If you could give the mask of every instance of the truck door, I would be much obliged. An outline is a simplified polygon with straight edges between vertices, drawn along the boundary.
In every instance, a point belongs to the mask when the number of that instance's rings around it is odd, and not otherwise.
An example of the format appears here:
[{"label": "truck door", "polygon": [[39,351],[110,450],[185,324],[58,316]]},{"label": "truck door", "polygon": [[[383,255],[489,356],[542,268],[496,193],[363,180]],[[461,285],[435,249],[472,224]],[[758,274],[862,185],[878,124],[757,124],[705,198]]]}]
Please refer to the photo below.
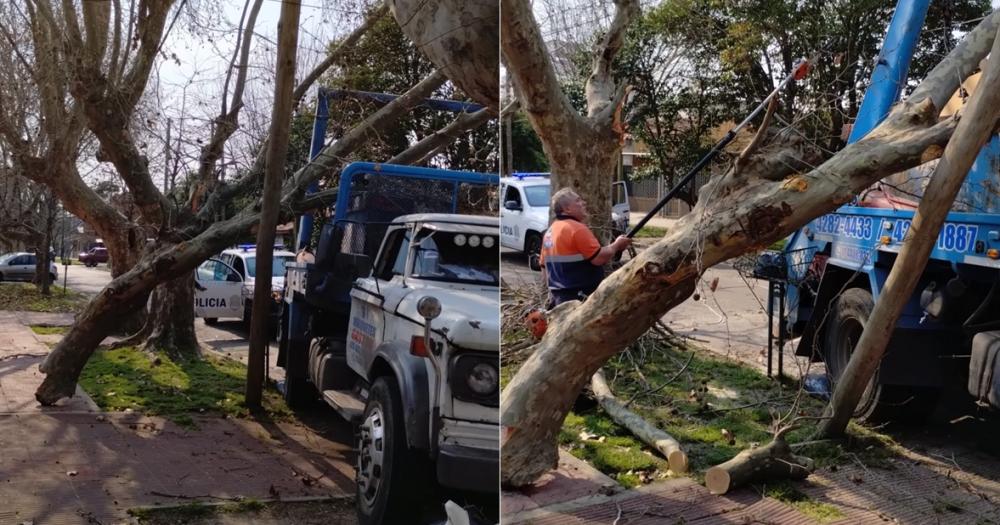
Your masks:
[{"label": "truck door", "polygon": [[612,205],[613,221],[615,228],[623,232],[628,230],[630,211],[629,196],[626,182],[622,181],[612,183]]},{"label": "truck door", "polygon": [[198,267],[195,276],[195,313],[196,317],[217,318],[225,318],[240,317],[242,313],[241,295],[243,284],[243,279],[232,267],[217,259],[210,259]]},{"label": "truck door", "polygon": [[405,275],[411,232],[409,226],[389,229],[374,265],[370,278],[358,279],[351,293],[351,319],[347,343],[347,363],[352,369],[363,377],[367,377],[367,371],[373,358],[377,342],[385,339],[385,322],[386,310],[394,311],[400,299],[400,294],[405,292],[400,283],[391,283],[393,277]]}]

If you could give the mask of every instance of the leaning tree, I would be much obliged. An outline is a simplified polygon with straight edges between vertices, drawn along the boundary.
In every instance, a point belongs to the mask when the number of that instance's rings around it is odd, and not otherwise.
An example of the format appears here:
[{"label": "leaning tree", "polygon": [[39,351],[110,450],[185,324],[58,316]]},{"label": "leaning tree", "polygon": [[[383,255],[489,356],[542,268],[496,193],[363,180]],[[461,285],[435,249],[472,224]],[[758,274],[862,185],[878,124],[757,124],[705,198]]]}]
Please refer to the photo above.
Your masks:
[{"label": "leaning tree", "polygon": [[[265,165],[264,147],[241,177],[226,183],[217,179],[209,168],[220,155],[227,138],[235,131],[240,102],[234,93],[224,101],[209,141],[202,147],[202,161],[186,199],[169,198],[158,189],[136,134],[135,108],[149,84],[151,65],[159,52],[172,2],[138,1],[124,18],[117,3],[87,2],[80,5],[34,2],[38,15],[30,17],[40,29],[48,32],[52,44],[47,55],[69,79],[61,101],[73,111],[100,143],[99,160],[110,162],[125,184],[139,213],[138,224],[153,237],[131,268],[116,277],[81,312],[73,326],[40,367],[46,376],[35,397],[45,405],[73,395],[76,382],[88,358],[124,314],[142,307],[155,286],[189,277],[197,265],[248,232],[260,220],[260,184]],[[388,130],[448,79],[442,71],[433,71],[399,98],[387,104],[343,133],[306,166],[283,178],[280,193],[279,220],[287,220],[300,213],[330,203],[335,189],[307,196],[306,189],[312,183],[335,175],[355,150]],[[466,57],[485,64],[493,63],[492,71],[477,71],[485,83],[497,75],[497,48],[477,45],[461,46],[461,41],[480,38],[483,19],[458,18],[453,31],[447,31],[453,49],[463,49]],[[312,84],[351,47],[383,10],[377,8],[360,28],[332,48],[327,58],[305,75],[291,96],[300,100]],[[447,126],[447,133],[433,134],[419,145],[426,157],[466,129],[483,122],[482,113]],[[233,54],[234,71],[245,71],[243,44]],[[218,221],[221,212],[234,201],[247,203],[226,219]],[[461,5],[442,6],[442,13],[451,8],[462,12]],[[244,38],[249,38],[251,22],[246,21]],[[424,30],[443,31],[439,23]],[[50,181],[54,188],[63,184],[61,179]],[[396,9],[410,5],[406,2],[395,2]],[[479,97],[480,102],[491,104],[489,97]]]},{"label": "leaning tree", "polygon": [[[502,482],[512,486],[528,485],[556,464],[558,430],[580,391],[607,360],[644,333],[655,322],[693,293],[697,280],[706,268],[744,253],[765,247],[795,231],[812,219],[850,201],[854,195],[881,178],[939,157],[957,124],[956,118],[938,119],[939,111],[965,78],[975,71],[990,49],[1000,23],[1000,11],[985,17],[927,76],[903,103],[898,104],[881,124],[868,135],[815,167],[818,158],[810,144],[791,134],[772,142],[739,166],[715,178],[703,188],[697,206],[662,239],[607,278],[588,300],[563,304],[551,313],[547,332],[503,392],[501,405],[502,443]],[[566,106],[528,1],[503,2],[501,46],[521,98],[549,156],[568,166],[593,157],[593,127],[582,129],[580,116]],[[602,92],[605,111],[616,104],[621,90],[599,83],[602,62],[613,58],[613,36],[637,9],[637,1],[617,0],[615,22],[596,54],[594,76],[603,90],[588,89],[588,95]],[[603,121],[604,141],[615,142],[610,117]],[[610,155],[616,149],[605,144],[603,151]]]}]

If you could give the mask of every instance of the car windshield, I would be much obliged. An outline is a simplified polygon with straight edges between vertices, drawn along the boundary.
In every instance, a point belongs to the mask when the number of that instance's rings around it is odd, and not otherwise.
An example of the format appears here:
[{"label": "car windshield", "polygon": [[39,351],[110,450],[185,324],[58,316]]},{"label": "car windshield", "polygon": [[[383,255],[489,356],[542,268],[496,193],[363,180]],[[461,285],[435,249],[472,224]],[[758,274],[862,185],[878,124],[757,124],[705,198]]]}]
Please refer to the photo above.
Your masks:
[{"label": "car windshield", "polygon": [[[288,263],[293,262],[294,257],[286,255],[281,255],[279,256],[274,256],[272,267],[272,277],[284,277],[285,273],[285,264]],[[256,272],[255,256],[245,257],[248,277],[255,278]]]},{"label": "car windshield", "polygon": [[414,256],[412,276],[421,279],[479,284],[493,286],[499,285],[499,248],[497,236],[486,234],[472,234],[437,231],[425,228],[418,233]]},{"label": "car windshield", "polygon": [[550,185],[546,184],[544,185],[526,186],[523,188],[528,204],[533,207],[547,207],[549,204],[551,194]]}]

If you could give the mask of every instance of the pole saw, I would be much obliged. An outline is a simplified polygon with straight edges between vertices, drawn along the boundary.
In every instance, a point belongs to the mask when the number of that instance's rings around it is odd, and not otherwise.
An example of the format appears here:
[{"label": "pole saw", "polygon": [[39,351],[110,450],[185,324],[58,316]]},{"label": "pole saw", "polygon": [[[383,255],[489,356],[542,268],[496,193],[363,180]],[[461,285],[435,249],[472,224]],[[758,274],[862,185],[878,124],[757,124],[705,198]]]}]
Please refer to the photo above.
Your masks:
[{"label": "pole saw", "polygon": [[793,80],[801,80],[807,76],[810,68],[810,61],[802,57],[793,65],[792,72],[784,79],[778,85],[745,119],[732,129],[704,156],[700,159],[680,181],[663,196],[653,209],[646,214],[625,236],[632,238],[672,198],[685,186],[736,137],[737,133],[758,115],[781,90]]}]

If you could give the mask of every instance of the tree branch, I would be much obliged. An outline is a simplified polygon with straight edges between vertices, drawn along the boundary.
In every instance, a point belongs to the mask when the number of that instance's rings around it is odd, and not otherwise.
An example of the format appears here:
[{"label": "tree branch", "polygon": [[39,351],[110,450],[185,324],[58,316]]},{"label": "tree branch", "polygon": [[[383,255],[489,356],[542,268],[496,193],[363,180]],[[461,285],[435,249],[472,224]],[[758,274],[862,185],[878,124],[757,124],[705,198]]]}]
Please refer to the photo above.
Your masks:
[{"label": "tree branch", "polygon": [[936,109],[942,109],[964,80],[978,68],[981,61],[989,52],[1000,26],[1000,10],[995,10],[985,18],[940,62],[934,68],[907,99],[915,103],[926,97],[930,98]]},{"label": "tree branch", "polygon": [[585,89],[587,103],[588,117],[594,117],[605,111],[608,105],[615,106],[624,94],[620,87],[616,89],[611,67],[614,59],[623,45],[625,33],[632,21],[640,12],[639,2],[635,0],[615,0],[616,10],[615,15],[607,32],[600,41],[595,48],[591,74],[587,81]]},{"label": "tree branch", "polygon": [[453,121],[446,126],[428,135],[415,144],[390,159],[387,163],[394,164],[416,164],[432,156],[442,149],[467,132],[484,124],[494,117],[488,107],[472,113],[462,113]]},{"label": "tree branch", "polygon": [[528,0],[506,0],[501,3],[501,47],[520,101],[525,110],[535,116],[531,122],[540,129],[541,134],[547,133],[549,129],[566,129],[571,124],[582,125],[582,117],[575,111],[559,83],[545,44],[533,15],[531,4]]},{"label": "tree branch", "polygon": [[[284,182],[282,193],[287,196],[283,200],[283,205],[291,205],[302,196],[307,186],[312,182],[339,169],[348,153],[353,151],[370,137],[382,133],[395,123],[398,118],[419,104],[445,82],[446,78],[439,70],[436,70],[404,94],[384,106],[353,128],[338,140],[325,148],[313,159]],[[263,156],[259,153],[253,167],[244,177],[227,187],[220,187],[210,195],[204,207],[199,211],[195,221],[186,229],[193,233],[204,231],[205,227],[212,222],[215,212],[235,197],[248,194],[256,185],[263,168]]]},{"label": "tree branch", "polygon": [[369,14],[361,25],[336,46],[320,64],[307,74],[293,92],[294,105],[298,105],[312,84],[333,65],[341,60],[345,54],[353,50],[358,40],[388,12],[388,8],[383,3]]}]

